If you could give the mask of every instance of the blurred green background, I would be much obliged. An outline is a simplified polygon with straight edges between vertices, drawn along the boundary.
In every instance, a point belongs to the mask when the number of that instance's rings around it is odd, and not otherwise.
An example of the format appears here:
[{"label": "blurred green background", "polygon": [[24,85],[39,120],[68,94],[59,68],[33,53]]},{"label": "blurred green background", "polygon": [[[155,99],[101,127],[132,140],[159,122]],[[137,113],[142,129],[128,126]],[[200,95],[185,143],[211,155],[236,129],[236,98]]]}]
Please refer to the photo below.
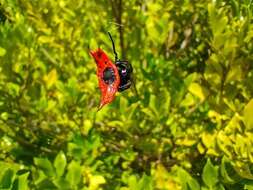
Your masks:
[{"label": "blurred green background", "polygon": [[[158,0],[97,0],[93,1],[63,0],[0,0],[0,169],[0,189],[17,190],[35,189],[42,190],[101,190],[231,190],[253,190],[253,44],[253,0],[176,0],[172,1]],[[118,93],[114,102],[97,112],[100,95],[96,73],[96,65],[89,53],[89,49],[103,48],[114,61],[111,43],[107,34],[108,30],[113,35],[120,58],[128,59],[134,67],[137,93],[131,90]]]}]

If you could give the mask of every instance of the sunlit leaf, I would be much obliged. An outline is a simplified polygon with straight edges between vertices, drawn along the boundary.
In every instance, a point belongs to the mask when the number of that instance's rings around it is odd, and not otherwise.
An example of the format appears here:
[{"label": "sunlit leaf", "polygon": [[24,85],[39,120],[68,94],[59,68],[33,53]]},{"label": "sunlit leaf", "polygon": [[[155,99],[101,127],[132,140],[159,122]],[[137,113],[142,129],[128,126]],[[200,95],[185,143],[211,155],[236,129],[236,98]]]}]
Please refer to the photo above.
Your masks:
[{"label": "sunlit leaf", "polygon": [[0,57],[4,56],[6,54],[6,50],[4,48],[0,47]]},{"label": "sunlit leaf", "polygon": [[210,188],[214,187],[218,181],[218,168],[212,164],[211,160],[208,158],[206,163],[203,169],[202,176],[202,178],[205,184]]},{"label": "sunlit leaf", "polygon": [[181,180],[181,182],[183,189],[196,190],[200,190],[200,186],[197,180],[192,177],[191,176],[187,171],[181,168],[178,168],[178,174]]},{"label": "sunlit leaf", "polygon": [[54,69],[50,71],[44,78],[45,81],[49,89],[53,84],[55,84],[57,80],[57,73],[56,69]]},{"label": "sunlit leaf", "polygon": [[65,152],[60,151],[56,157],[54,161],[54,165],[57,176],[60,177],[63,175],[67,162],[66,157],[64,153]]},{"label": "sunlit leaf", "polygon": [[94,190],[98,189],[99,186],[105,183],[106,183],[106,181],[104,177],[100,175],[93,175],[95,176],[91,176],[89,180],[89,188],[90,190]]},{"label": "sunlit leaf", "polygon": [[68,171],[66,177],[66,178],[71,185],[73,187],[74,187],[79,184],[79,183],[81,180],[81,173],[82,169],[80,165],[80,164],[73,160],[68,166]]},{"label": "sunlit leaf", "polygon": [[227,183],[231,183],[231,184],[235,183],[235,180],[230,177],[231,174],[232,176],[234,171],[231,167],[233,166],[229,165],[229,160],[225,157],[222,158],[221,171],[220,169],[221,173],[222,176],[226,182]]},{"label": "sunlit leaf", "polygon": [[34,158],[34,161],[35,165],[45,173],[45,175],[50,176],[50,177],[54,175],[54,170],[52,165],[50,161],[46,158]]},{"label": "sunlit leaf", "polygon": [[208,93],[207,90],[197,83],[192,83],[188,88],[189,92],[190,92],[194,95],[198,97],[201,101],[204,101]]},{"label": "sunlit leaf", "polygon": [[244,110],[243,114],[244,113],[243,117],[244,115],[244,122],[247,128],[249,129],[253,128],[253,119],[252,115],[253,111],[253,99],[251,99],[245,107]]},{"label": "sunlit leaf", "polygon": [[19,176],[18,177],[18,190],[28,190],[29,189],[28,184],[28,180],[29,172],[23,174]]}]

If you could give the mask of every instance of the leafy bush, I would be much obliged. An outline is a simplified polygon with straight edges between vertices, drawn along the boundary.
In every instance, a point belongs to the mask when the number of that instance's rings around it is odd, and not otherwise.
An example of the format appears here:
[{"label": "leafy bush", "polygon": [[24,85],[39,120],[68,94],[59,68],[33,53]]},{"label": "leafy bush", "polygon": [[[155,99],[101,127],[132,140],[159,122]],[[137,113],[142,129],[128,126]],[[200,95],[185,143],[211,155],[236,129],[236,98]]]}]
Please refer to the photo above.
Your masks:
[{"label": "leafy bush", "polygon": [[[134,190],[171,189],[196,190],[253,189],[253,135],[252,130],[253,96],[253,42],[253,4],[252,0],[180,1],[149,1],[141,0],[123,1],[119,0],[107,2],[100,0],[86,2],[69,0],[51,1],[0,0],[0,160],[0,189],[85,189],[89,190],[104,189]],[[97,107],[100,94],[97,88],[96,67],[88,51],[100,46],[113,58],[111,43],[106,32],[111,31],[122,58],[126,58],[133,64],[136,80],[136,92],[129,90],[119,94],[114,102],[97,112]]]}]

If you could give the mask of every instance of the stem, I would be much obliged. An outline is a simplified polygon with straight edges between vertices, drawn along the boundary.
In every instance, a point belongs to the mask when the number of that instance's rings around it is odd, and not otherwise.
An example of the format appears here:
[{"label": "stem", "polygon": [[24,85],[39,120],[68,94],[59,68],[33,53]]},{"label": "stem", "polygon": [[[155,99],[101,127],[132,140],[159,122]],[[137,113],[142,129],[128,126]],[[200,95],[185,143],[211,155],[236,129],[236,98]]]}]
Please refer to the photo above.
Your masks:
[{"label": "stem", "polygon": [[120,36],[120,43],[122,58],[125,59],[126,59],[124,44],[124,33],[122,25],[122,12],[123,14],[122,7],[122,0],[119,0],[118,8],[119,12],[118,17],[119,28],[118,29]]},{"label": "stem", "polygon": [[112,13],[115,19],[117,24],[118,24],[118,31],[120,38],[120,43],[121,55],[122,59],[126,59],[125,49],[124,42],[124,30],[122,26],[122,21],[123,5],[122,0],[114,0],[116,1],[111,0],[110,2],[111,2],[112,9]]}]

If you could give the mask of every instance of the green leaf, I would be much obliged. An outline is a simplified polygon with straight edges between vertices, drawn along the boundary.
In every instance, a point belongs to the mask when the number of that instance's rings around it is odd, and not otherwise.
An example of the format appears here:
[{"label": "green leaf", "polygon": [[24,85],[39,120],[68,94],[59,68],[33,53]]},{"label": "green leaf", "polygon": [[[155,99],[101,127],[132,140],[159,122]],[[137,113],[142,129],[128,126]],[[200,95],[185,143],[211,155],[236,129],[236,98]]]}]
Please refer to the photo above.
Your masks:
[{"label": "green leaf", "polygon": [[18,177],[18,190],[27,190],[28,188],[28,180],[29,172],[27,172],[19,176]]},{"label": "green leaf", "polygon": [[[221,171],[221,175],[224,179],[225,182],[228,183],[232,184],[236,182],[229,176],[229,174],[227,170],[227,167],[226,167],[229,163],[227,158],[225,157],[223,157],[222,160],[220,171]],[[231,169],[232,166],[230,166],[230,170],[229,171],[232,172],[236,172],[233,170],[231,171],[232,167]]]},{"label": "green leaf", "polygon": [[19,95],[20,87],[19,85],[11,82],[9,82],[6,84],[6,88],[7,87],[10,94],[15,97]]},{"label": "green leaf", "polygon": [[157,109],[157,106],[156,108],[157,104],[157,96],[156,96],[152,94],[150,96],[149,102],[149,106],[151,110],[155,113],[156,117],[160,117],[159,116]]},{"label": "green leaf", "polygon": [[137,177],[134,175],[132,175],[128,177],[128,183],[130,190],[135,190],[137,186],[138,182],[137,184]]},{"label": "green leaf", "polygon": [[49,88],[56,83],[57,79],[57,73],[56,69],[52,69],[45,77],[44,75],[44,80],[46,83],[46,84],[48,87]]},{"label": "green leaf", "polygon": [[200,188],[200,186],[197,180],[192,177],[187,171],[181,168],[178,168],[178,175],[180,179],[182,186],[183,190],[199,190]]},{"label": "green leaf", "polygon": [[245,107],[244,110],[243,115],[243,119],[245,124],[248,129],[249,129],[253,128],[253,119],[252,115],[253,111],[253,99],[251,99]]},{"label": "green leaf", "polygon": [[134,113],[135,113],[136,109],[139,105],[139,103],[137,102],[132,104],[131,104],[127,110],[128,115],[127,113],[127,119],[130,120],[131,120]]},{"label": "green leaf", "polygon": [[81,129],[82,133],[82,134],[87,135],[88,135],[90,130],[92,129],[93,125],[92,121],[88,119],[86,119],[83,121],[83,125]]},{"label": "green leaf", "polygon": [[44,174],[50,177],[54,176],[54,170],[52,165],[50,161],[46,158],[34,158],[34,162],[36,166],[44,172]]},{"label": "green leaf", "polygon": [[95,176],[91,176],[90,179],[90,183],[89,188],[91,189],[95,189],[93,190],[98,189],[99,186],[105,183],[106,183],[106,181],[104,177],[100,175],[93,175]]},{"label": "green leaf", "polygon": [[81,179],[81,170],[82,172],[81,168],[82,169],[79,163],[73,160],[68,166],[68,172],[66,176],[67,182],[68,180],[72,188],[73,187],[74,187],[79,184],[79,183]]},{"label": "green leaf", "polygon": [[169,113],[171,102],[171,96],[169,92],[170,91],[165,90],[164,93],[164,103],[162,105],[164,112],[163,114],[166,115],[170,114]]},{"label": "green leaf", "polygon": [[138,183],[137,188],[139,190],[153,190],[154,188],[153,189],[153,184],[152,177],[148,176],[145,174],[144,174]]},{"label": "green leaf", "polygon": [[7,169],[4,173],[0,182],[1,182],[0,184],[0,188],[5,189],[11,188],[12,184],[14,180],[14,171],[10,169]]},{"label": "green leaf", "polygon": [[190,93],[187,93],[185,97],[181,102],[180,105],[184,107],[186,107],[191,106],[195,104],[194,96]]},{"label": "green leaf", "polygon": [[38,40],[38,43],[43,43],[41,44],[46,43],[52,43],[54,41],[54,37],[50,36],[39,36],[37,40]]},{"label": "green leaf", "polygon": [[249,164],[241,164],[240,167],[236,166],[234,168],[238,175],[239,175],[243,178],[250,180],[253,180],[253,175],[250,167]]},{"label": "green leaf", "polygon": [[200,188],[200,186],[197,180],[192,177],[190,178],[189,179],[187,183],[189,185],[187,186],[191,189],[189,190],[199,190]]},{"label": "green leaf", "polygon": [[189,87],[190,83],[191,84],[198,79],[198,74],[195,72],[190,74],[184,79],[184,83],[186,87]]},{"label": "green leaf", "polygon": [[56,157],[54,161],[54,166],[57,176],[60,177],[64,174],[64,171],[67,163],[66,158],[66,157],[63,151],[60,151]]},{"label": "green leaf", "polygon": [[198,97],[200,100],[200,101],[204,101],[208,93],[206,89],[197,83],[194,82],[193,84],[192,82],[188,88],[189,92],[190,92],[194,95]]},{"label": "green leaf", "polygon": [[153,113],[151,109],[147,108],[142,108],[141,111],[151,118],[154,119],[156,118],[154,113]]},{"label": "green leaf", "polygon": [[224,186],[221,184],[219,184],[215,186],[214,190],[225,190]]},{"label": "green leaf", "polygon": [[122,96],[121,98],[120,96],[120,110],[122,114],[123,116],[126,111],[128,104],[128,102],[126,98]]},{"label": "green leaf", "polygon": [[202,175],[202,178],[205,184],[210,188],[214,187],[218,181],[218,168],[214,166],[210,160],[210,159],[209,157],[204,167]]},{"label": "green leaf", "polygon": [[253,31],[251,30],[252,31],[248,31],[247,35],[244,40],[244,42],[248,43],[252,40],[253,36]]},{"label": "green leaf", "polygon": [[70,188],[70,184],[66,179],[60,178],[58,178],[53,181],[54,185],[55,185],[59,188],[58,189],[68,190],[72,188]]},{"label": "green leaf", "polygon": [[6,50],[4,48],[0,47],[0,57],[4,56],[6,54]]},{"label": "green leaf", "polygon": [[250,185],[246,184],[245,186],[244,184],[244,189],[247,190],[253,190],[253,185]]},{"label": "green leaf", "polygon": [[38,189],[43,190],[58,190],[58,189],[52,181],[48,179],[46,179],[42,181],[38,184],[37,185]]},{"label": "green leaf", "polygon": [[208,5],[209,21],[212,31],[214,35],[214,36],[218,35],[224,31],[228,22],[228,18],[224,15],[218,13],[222,12],[220,8],[219,12],[217,8],[215,5],[215,3],[211,3],[209,4]]},{"label": "green leaf", "polygon": [[2,114],[1,112],[0,118],[4,120],[5,122],[7,120],[9,116],[8,112],[3,112]]}]

